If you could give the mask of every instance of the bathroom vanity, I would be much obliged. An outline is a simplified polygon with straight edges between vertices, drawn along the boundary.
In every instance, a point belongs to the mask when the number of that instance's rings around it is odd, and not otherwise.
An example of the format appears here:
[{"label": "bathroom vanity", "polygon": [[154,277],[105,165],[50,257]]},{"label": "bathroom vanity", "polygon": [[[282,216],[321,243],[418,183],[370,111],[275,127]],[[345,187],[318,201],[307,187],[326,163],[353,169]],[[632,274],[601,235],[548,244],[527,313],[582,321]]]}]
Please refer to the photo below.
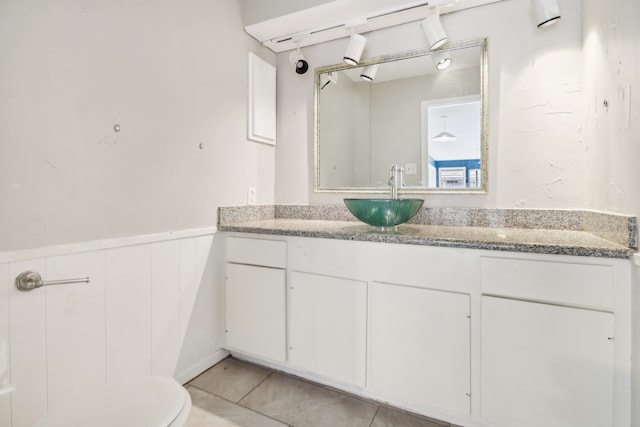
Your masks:
[{"label": "bathroom vanity", "polygon": [[[468,231],[467,238],[434,238],[438,233],[454,233],[442,226],[402,225],[396,233],[379,233],[354,222],[268,219],[221,224],[226,244],[226,347],[235,355],[436,418],[467,426],[629,426],[631,401],[631,249],[581,232],[565,234],[557,230],[538,231],[538,241],[533,241],[534,230],[488,230],[481,227],[458,227],[457,233]],[[519,233],[525,233],[527,242],[513,243]],[[575,242],[554,241],[558,236]]]}]

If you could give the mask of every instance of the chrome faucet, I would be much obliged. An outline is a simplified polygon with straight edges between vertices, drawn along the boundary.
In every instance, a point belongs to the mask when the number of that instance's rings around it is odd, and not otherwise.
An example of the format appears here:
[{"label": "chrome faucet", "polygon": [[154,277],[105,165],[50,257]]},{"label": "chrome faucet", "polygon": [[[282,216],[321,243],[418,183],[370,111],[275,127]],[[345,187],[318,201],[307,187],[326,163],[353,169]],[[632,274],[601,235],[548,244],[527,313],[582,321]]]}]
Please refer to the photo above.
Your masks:
[{"label": "chrome faucet", "polygon": [[403,178],[402,173],[403,175],[404,168],[396,164],[391,164],[390,169],[390,177],[387,184],[390,188],[391,199],[398,199],[398,193],[397,195],[398,187],[403,187]]}]

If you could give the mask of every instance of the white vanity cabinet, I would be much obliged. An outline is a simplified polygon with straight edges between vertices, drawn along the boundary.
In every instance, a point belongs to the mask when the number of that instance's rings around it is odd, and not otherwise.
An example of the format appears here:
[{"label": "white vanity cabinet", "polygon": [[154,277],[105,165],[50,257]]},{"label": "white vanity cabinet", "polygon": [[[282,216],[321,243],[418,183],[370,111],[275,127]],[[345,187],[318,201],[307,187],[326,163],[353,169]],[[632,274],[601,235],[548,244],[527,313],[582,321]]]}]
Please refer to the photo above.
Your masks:
[{"label": "white vanity cabinet", "polygon": [[[629,427],[631,423],[631,263],[624,259],[554,255],[298,237],[248,238],[241,233],[226,237],[235,243],[227,244],[227,347],[236,353],[301,376],[458,425],[473,427]],[[286,251],[286,262],[256,260],[256,251],[266,256]]]},{"label": "white vanity cabinet", "polygon": [[227,255],[225,293],[225,325],[226,347],[231,350],[235,350],[258,357],[278,362],[286,362],[286,241],[229,237],[226,240],[226,251]]},{"label": "white vanity cabinet", "polygon": [[290,276],[289,307],[289,362],[295,367],[345,384],[365,387],[366,345],[367,282],[299,272],[292,272]]},{"label": "white vanity cabinet", "polygon": [[393,397],[396,401],[409,403],[416,407],[427,405],[444,409],[453,413],[470,415],[470,300],[469,295],[374,282],[369,285],[368,387],[377,394]]},{"label": "white vanity cabinet", "polygon": [[513,256],[504,258],[481,257],[482,302],[481,331],[481,419],[498,426],[545,427],[592,427],[629,425],[628,407],[624,409],[629,384],[619,372],[629,372],[629,354],[625,349],[628,344],[628,301],[624,297],[625,280],[615,280],[625,276],[626,270],[619,261],[562,257],[541,259],[524,259]]}]

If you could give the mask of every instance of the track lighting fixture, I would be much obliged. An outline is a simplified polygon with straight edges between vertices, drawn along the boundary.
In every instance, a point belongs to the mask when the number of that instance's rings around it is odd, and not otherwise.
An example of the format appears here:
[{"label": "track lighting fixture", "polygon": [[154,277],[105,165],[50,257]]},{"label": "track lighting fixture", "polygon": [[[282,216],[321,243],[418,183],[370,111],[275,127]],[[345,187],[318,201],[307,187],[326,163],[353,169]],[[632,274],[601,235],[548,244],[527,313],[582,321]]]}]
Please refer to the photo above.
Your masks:
[{"label": "track lighting fixture", "polygon": [[336,71],[327,73],[325,82],[322,82],[321,88],[319,89],[323,90],[328,86],[331,84],[337,85],[338,81],[338,75]]},{"label": "track lighting fixture", "polygon": [[437,49],[447,42],[447,35],[440,21],[438,9],[434,7],[432,13],[424,19],[422,20],[421,25],[423,31],[427,39],[430,49],[433,50]]},{"label": "track lighting fixture", "polygon": [[362,70],[360,75],[361,79],[368,82],[372,82],[373,81],[378,70],[379,64],[374,64],[366,66],[362,69]]},{"label": "track lighting fixture", "polygon": [[432,54],[432,59],[434,63],[435,67],[438,71],[442,71],[448,68],[452,63],[452,59],[448,52],[438,52]]},{"label": "track lighting fixture", "polygon": [[539,28],[551,25],[560,20],[561,18],[558,2],[557,0],[532,0],[532,7],[537,27]]},{"label": "track lighting fixture", "polygon": [[298,45],[296,50],[291,53],[289,57],[290,64],[294,67],[294,71],[298,74],[304,74],[309,70],[309,65],[306,59],[301,52],[299,45]]},{"label": "track lighting fixture", "polygon": [[352,34],[350,38],[350,42],[344,55],[343,59],[346,64],[353,65],[358,65],[359,62],[364,50],[367,41],[366,37],[359,34]]}]

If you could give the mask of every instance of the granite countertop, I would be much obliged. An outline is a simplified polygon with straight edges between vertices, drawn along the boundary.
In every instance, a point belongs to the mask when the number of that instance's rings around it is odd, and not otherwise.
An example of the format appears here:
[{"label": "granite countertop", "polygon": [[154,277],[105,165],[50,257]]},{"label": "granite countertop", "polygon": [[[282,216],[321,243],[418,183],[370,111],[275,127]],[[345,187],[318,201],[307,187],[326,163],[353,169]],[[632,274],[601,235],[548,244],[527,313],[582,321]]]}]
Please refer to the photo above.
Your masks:
[{"label": "granite countertop", "polygon": [[[507,223],[503,224],[507,226],[449,225],[422,223],[408,223],[400,225],[394,230],[384,231],[357,221],[347,220],[341,215],[328,215],[326,211],[322,211],[323,217],[332,219],[322,219],[312,215],[291,214],[291,209],[286,209],[284,214],[276,210],[274,215],[237,215],[237,210],[230,215],[220,212],[218,229],[222,231],[319,238],[449,247],[547,254],[555,254],[617,258],[630,258],[634,255],[633,242],[626,246],[620,239],[612,238],[608,235],[600,236],[570,225],[564,225],[563,229],[553,228],[528,228],[525,222],[519,228]],[[634,229],[629,231],[629,235],[635,232],[635,218],[628,225]],[[607,222],[611,224],[611,218],[607,218]]]}]

